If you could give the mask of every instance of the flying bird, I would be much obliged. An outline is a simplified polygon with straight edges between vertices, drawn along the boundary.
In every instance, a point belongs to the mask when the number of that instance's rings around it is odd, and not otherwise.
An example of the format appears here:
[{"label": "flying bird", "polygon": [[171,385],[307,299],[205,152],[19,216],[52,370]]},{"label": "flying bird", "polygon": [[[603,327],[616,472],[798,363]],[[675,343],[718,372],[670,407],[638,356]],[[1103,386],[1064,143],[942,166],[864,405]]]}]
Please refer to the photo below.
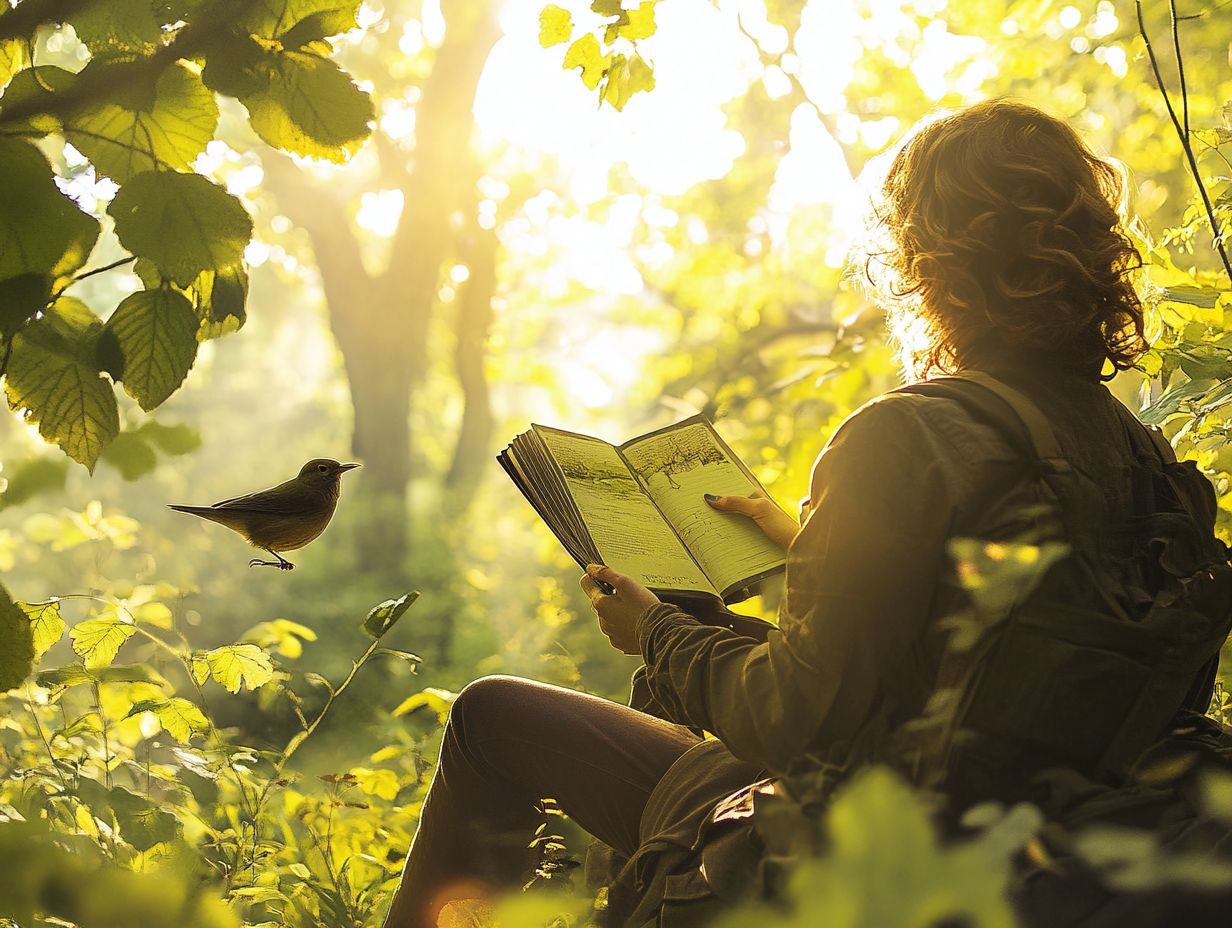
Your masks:
[{"label": "flying bird", "polygon": [[361,465],[320,458],[305,463],[297,476],[274,487],[205,506],[168,505],[170,509],[191,514],[223,525],[237,532],[251,544],[272,554],[277,560],[252,559],[249,567],[268,566],[290,571],[295,566],[280,553],[302,548],[320,535],[330,522],[339,498],[341,474]]}]

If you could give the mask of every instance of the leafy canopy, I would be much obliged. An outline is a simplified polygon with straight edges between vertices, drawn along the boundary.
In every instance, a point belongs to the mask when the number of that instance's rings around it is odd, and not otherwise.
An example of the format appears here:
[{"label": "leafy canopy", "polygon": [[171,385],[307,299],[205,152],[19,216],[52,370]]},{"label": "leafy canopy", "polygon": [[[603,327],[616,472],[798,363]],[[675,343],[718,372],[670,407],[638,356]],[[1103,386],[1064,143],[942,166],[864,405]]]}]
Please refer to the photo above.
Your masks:
[{"label": "leafy canopy", "polygon": [[[188,4],[127,0],[86,0],[61,7],[24,0],[0,18],[0,149],[0,373],[10,407],[38,427],[41,435],[90,470],[121,433],[121,408],[114,389],[117,384],[145,410],[155,409],[179,388],[192,368],[198,342],[235,331],[245,322],[248,281],[243,257],[254,227],[241,200],[192,169],[219,127],[218,94],[236,98],[248,109],[250,126],[265,143],[296,155],[342,162],[354,154],[368,135],[374,110],[368,97],[334,61],[330,38],[357,27],[358,0],[220,0]],[[108,251],[120,250],[128,256],[83,272],[100,237],[100,218],[81,209],[56,183],[57,175],[68,176],[67,164],[49,162],[39,141],[62,139],[88,160],[94,174],[121,185],[107,210],[114,222],[115,239],[104,242]],[[134,262],[143,287],[108,310],[66,296],[64,291],[86,276]],[[86,62],[77,72],[49,64],[33,65],[27,50],[45,27],[59,28],[62,43],[80,52],[66,59]],[[125,474],[148,472],[154,449],[149,441],[135,438],[119,458]]]}]

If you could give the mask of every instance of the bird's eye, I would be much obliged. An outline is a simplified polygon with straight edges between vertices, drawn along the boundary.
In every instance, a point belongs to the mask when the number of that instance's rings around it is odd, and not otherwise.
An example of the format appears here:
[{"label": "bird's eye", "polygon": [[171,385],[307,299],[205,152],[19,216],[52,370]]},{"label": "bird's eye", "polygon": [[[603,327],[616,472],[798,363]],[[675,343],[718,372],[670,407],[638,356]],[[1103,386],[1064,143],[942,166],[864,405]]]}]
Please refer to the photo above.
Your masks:
[{"label": "bird's eye", "polygon": [[323,464],[318,465],[318,470],[322,473],[327,473],[329,469],[327,465]]}]

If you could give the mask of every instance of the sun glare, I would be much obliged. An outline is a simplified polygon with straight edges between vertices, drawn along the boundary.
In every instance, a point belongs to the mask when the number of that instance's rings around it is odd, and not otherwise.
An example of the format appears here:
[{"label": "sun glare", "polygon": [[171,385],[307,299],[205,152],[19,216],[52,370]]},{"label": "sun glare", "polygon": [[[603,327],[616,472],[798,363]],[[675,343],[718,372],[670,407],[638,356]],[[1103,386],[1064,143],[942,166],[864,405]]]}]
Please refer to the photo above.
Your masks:
[{"label": "sun glare", "polygon": [[[621,113],[602,105],[573,72],[561,73],[561,49],[541,49],[538,39],[540,0],[508,0],[501,17],[504,34],[491,53],[479,85],[474,110],[480,144],[498,155],[503,168],[538,170],[545,160],[555,164],[552,187],[533,195],[500,226],[503,246],[518,254],[552,258],[540,284],[545,297],[570,300],[575,287],[611,299],[644,293],[643,272],[673,260],[675,249],[663,240],[635,241],[636,228],[650,229],[655,203],[727,174],[746,152],[746,141],[729,119],[724,107],[759,82],[772,100],[800,90],[804,97],[785,128],[784,149],[760,222],[765,234],[750,237],[745,252],[751,257],[790,252],[794,230],[808,228],[810,246],[830,268],[843,266],[853,245],[865,238],[870,189],[884,159],[874,158],[859,178],[852,176],[844,148],[858,143],[876,153],[898,139],[904,127],[897,116],[870,113],[848,95],[863,55],[873,49],[916,82],[925,98],[976,101],[996,68],[982,39],[952,33],[939,17],[946,0],[810,0],[790,48],[787,29],[769,20],[764,0],[674,0],[656,5],[657,32],[638,48],[655,66],[656,89],[633,97]],[[603,405],[613,388],[611,351],[589,359],[570,348],[559,375],[588,408]],[[1102,2],[1086,32],[1104,31],[1115,18]],[[586,0],[558,0],[582,23],[591,15]],[[685,236],[697,245],[708,241],[705,225],[691,219]],[[487,197],[481,219],[490,228],[500,198]],[[618,359],[635,374],[647,356]],[[359,223],[381,221],[374,201]],[[405,119],[400,107],[382,114],[383,122]],[[402,39],[417,44],[428,39],[425,31]]]},{"label": "sun glare", "polygon": [[[676,0],[656,6],[657,32],[641,49],[656,67],[656,89],[633,98],[622,113],[596,104],[596,95],[572,75],[561,75],[559,50],[543,50],[538,43],[538,0],[510,0],[501,19],[505,34],[489,57],[474,106],[482,142],[522,153],[525,160],[549,156],[558,162],[566,181],[556,193],[584,207],[612,197],[611,172],[620,165],[647,194],[678,195],[698,183],[725,175],[745,150],[745,139],[729,125],[723,106],[760,80],[771,98],[785,96],[796,78],[809,101],[792,113],[787,153],[776,177],[768,209],[784,215],[804,206],[832,206],[835,241],[829,244],[831,258],[862,229],[865,199],[844,161],[842,146],[859,141],[873,150],[886,146],[902,127],[895,117],[862,117],[853,112],[846,93],[863,50],[874,47],[914,76],[924,94],[935,100],[953,92],[973,102],[994,70],[982,39],[952,34],[939,18],[919,28],[920,17],[939,13],[944,0],[811,1],[805,6],[792,51],[787,53],[787,30],[769,20],[762,0]],[[608,236],[577,236],[579,230],[562,228],[566,250],[611,245]],[[1104,32],[1115,18],[1102,2],[1090,32]],[[761,53],[783,56],[781,65],[762,66]],[[588,16],[585,3],[568,3],[577,17]],[[607,261],[592,253],[589,263]],[[828,128],[819,113],[833,120]],[[1072,19],[1067,7],[1060,18]]]}]

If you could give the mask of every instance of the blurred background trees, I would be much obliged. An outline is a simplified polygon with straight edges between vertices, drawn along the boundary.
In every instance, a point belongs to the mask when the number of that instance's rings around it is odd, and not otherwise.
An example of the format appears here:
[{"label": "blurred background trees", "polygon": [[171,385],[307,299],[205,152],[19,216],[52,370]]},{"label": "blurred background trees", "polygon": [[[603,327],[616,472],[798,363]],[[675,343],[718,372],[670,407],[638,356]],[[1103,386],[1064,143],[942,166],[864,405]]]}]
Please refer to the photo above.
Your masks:
[{"label": "blurred background trees", "polygon": [[[865,238],[866,197],[885,155],[919,117],[995,94],[1015,94],[1064,118],[1130,170],[1132,227],[1150,261],[1142,279],[1156,347],[1112,386],[1216,481],[1225,532],[1232,503],[1227,411],[1232,395],[1231,287],[1145,54],[1134,4],[1120,0],[977,2],[929,0],[643,0],[642,4],[566,3],[568,36],[538,0],[391,0],[360,3],[261,0],[257,19],[226,21],[216,4],[24,0],[0,16],[0,156],[18,143],[48,160],[46,185],[98,231],[63,267],[22,268],[39,286],[0,289],[0,346],[60,287],[101,321],[134,292],[181,293],[196,312],[190,373],[162,403],[145,402],[96,354],[72,364],[106,371],[92,387],[116,395],[115,432],[91,476],[14,415],[0,416],[0,576],[12,599],[32,603],[79,592],[99,598],[64,602],[66,623],[140,615],[204,650],[243,642],[272,653],[285,674],[221,699],[207,692],[210,717],[240,746],[280,747],[329,696],[313,674],[338,682],[362,648],[357,623],[372,604],[416,587],[424,595],[383,643],[424,657],[415,678],[397,661],[370,663],[292,766],[312,774],[363,771],[287,802],[318,803],[320,790],[357,792],[399,824],[375,839],[372,814],[347,809],[346,841],[395,849],[412,824],[449,694],[480,673],[516,672],[622,699],[634,662],[608,649],[576,588],[576,570],[494,465],[499,445],[534,420],[619,439],[703,410],[786,506],[805,494],[813,457],[844,415],[899,380],[880,322],[845,255]],[[230,42],[204,42],[174,73],[217,106],[216,122],[170,154],[133,128],[124,165],[47,102],[95,85],[70,73],[133,65],[197,22],[221,22]],[[253,233],[221,278],[172,280],[174,269],[141,262],[83,276],[137,252],[114,207],[130,178],[151,167],[204,175],[251,216]],[[182,520],[162,504],[207,502],[286,479],[310,456],[361,459],[332,526],[287,575],[247,570],[244,544],[223,530]],[[1232,14],[1217,0],[1177,8],[1194,153],[1220,223],[1232,220]],[[56,737],[55,756],[92,776],[120,777],[90,726]],[[117,660],[154,666],[194,703],[202,700],[166,651],[139,634],[125,639]],[[1142,10],[1170,91],[1179,94],[1169,5],[1149,2]],[[121,718],[156,684],[121,680],[95,688],[98,716]],[[114,733],[137,764],[159,727],[139,713]],[[0,740],[13,759],[37,736],[26,708]],[[28,685],[14,704],[54,712],[54,687]],[[67,637],[42,656],[43,669],[80,659]],[[155,103],[114,103],[137,128]],[[154,757],[174,768],[173,745],[163,736]],[[14,409],[29,405],[9,375],[6,385]],[[774,590],[746,608],[772,615]],[[5,281],[12,245],[0,237]],[[11,207],[0,230],[23,226]]]}]

